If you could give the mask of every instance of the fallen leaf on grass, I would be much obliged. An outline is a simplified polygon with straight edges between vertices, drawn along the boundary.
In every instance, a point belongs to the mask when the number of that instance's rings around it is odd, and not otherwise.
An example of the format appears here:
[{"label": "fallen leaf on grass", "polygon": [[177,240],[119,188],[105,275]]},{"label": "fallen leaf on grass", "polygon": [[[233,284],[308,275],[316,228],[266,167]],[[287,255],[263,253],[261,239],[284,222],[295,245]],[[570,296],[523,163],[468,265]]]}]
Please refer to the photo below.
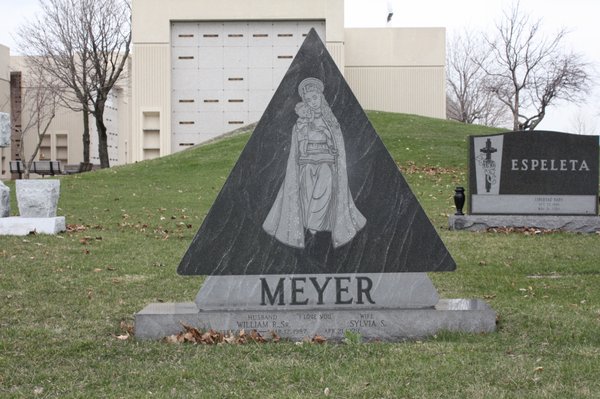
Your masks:
[{"label": "fallen leaf on grass", "polygon": [[92,241],[92,237],[88,236],[82,237],[84,238],[79,239],[79,242],[83,245],[88,245],[90,241],[91,239]]},{"label": "fallen leaf on grass", "polygon": [[67,224],[66,229],[67,232],[78,232],[87,230],[87,227],[83,225],[77,224]]},{"label": "fallen leaf on grass", "polygon": [[531,227],[490,227],[485,230],[488,232],[509,234],[510,233],[518,233],[526,235],[533,235],[548,234],[560,232],[560,229],[547,229]]},{"label": "fallen leaf on grass", "polygon": [[229,334],[224,337],[224,343],[229,344],[235,344],[237,339],[233,334]]},{"label": "fallen leaf on grass", "polygon": [[250,340],[251,338],[254,342],[261,343],[265,343],[266,341],[264,337],[256,330],[252,330],[250,334]]},{"label": "fallen leaf on grass", "polygon": [[433,176],[449,174],[455,174],[458,172],[456,169],[439,167],[426,165],[422,167],[418,167],[413,161],[408,161],[406,166],[402,166],[398,164],[398,167],[406,174],[413,174],[422,173],[426,175]]},{"label": "fallen leaf on grass", "polygon": [[535,372],[540,372],[544,370],[544,368],[540,366],[539,366],[535,368],[534,371]]},{"label": "fallen leaf on grass", "polygon": [[199,342],[207,344],[213,344],[217,343],[220,337],[212,331],[208,331],[201,335],[199,339],[197,337],[193,337],[195,338],[195,342]]},{"label": "fallen leaf on grass", "polygon": [[279,335],[274,331],[271,331],[271,341],[276,343],[280,341],[281,339]]},{"label": "fallen leaf on grass", "polygon": [[278,342],[280,338],[276,333],[272,333],[272,338],[269,340],[265,339],[257,330],[253,330],[248,333],[242,329],[236,334],[231,332],[224,333],[211,329],[203,331],[194,327],[181,322],[184,331],[164,338],[164,342],[169,343],[189,343],[207,345],[232,344],[244,344],[252,342],[257,343]]},{"label": "fallen leaf on grass", "polygon": [[319,335],[315,335],[312,339],[311,342],[319,344],[325,343],[328,340],[324,337]]},{"label": "fallen leaf on grass", "polygon": [[121,321],[120,324],[120,329],[127,334],[132,335],[134,334],[134,327],[132,324],[128,323],[125,321]]},{"label": "fallen leaf on grass", "polygon": [[175,344],[180,343],[180,342],[177,335],[171,335],[164,338],[164,342],[172,344]]}]

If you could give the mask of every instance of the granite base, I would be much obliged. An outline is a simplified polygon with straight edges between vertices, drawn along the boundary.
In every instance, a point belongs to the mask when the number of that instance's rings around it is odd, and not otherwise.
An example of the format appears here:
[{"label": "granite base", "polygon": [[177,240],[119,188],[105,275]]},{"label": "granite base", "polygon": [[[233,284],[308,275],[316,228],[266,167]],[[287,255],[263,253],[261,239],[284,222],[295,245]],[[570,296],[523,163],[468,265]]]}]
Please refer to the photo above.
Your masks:
[{"label": "granite base", "polygon": [[42,234],[56,234],[66,230],[65,216],[36,218],[16,217],[12,217],[0,218],[0,235],[11,235],[20,236],[27,235],[31,233]]},{"label": "granite base", "polygon": [[600,216],[581,216],[531,215],[465,215],[461,216],[453,215],[449,217],[449,230],[483,231],[489,228],[505,227],[524,228],[533,228],[559,230],[586,233],[600,232]]},{"label": "granite base", "polygon": [[260,333],[268,337],[273,330],[281,337],[293,340],[300,340],[318,335],[332,341],[342,340],[346,331],[358,333],[367,341],[399,341],[430,336],[442,331],[477,333],[487,333],[495,331],[496,313],[484,301],[476,299],[442,299],[434,307],[422,309],[322,309],[249,311],[245,310],[219,311],[200,311],[194,302],[178,303],[154,303],[147,306],[135,315],[135,336],[139,339],[158,339],[181,332],[183,323],[202,329],[212,329],[225,332],[230,331],[236,332],[242,329],[249,331],[255,329]]},{"label": "granite base", "polygon": [[[430,308],[436,305],[440,298],[427,273],[366,273],[352,274],[317,274],[209,276],[205,279],[195,301],[200,311],[212,310],[223,311],[227,309],[251,311],[263,311],[268,307],[260,303],[264,288],[262,282],[269,286],[271,292],[277,292],[278,282],[283,296],[277,297],[273,293],[274,307],[278,310],[301,310],[333,306],[337,309],[354,308],[359,304],[380,308],[399,308],[398,303],[403,308]],[[315,289],[315,282],[321,291],[320,295]],[[293,292],[294,300],[290,297]]]}]

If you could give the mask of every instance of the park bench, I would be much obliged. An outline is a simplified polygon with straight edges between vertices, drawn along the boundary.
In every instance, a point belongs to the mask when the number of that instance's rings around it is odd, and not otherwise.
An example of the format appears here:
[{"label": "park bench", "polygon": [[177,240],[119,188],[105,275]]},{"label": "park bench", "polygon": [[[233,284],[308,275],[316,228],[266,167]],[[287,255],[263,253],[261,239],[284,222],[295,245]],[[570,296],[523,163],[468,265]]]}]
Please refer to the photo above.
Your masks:
[{"label": "park bench", "polygon": [[62,173],[61,168],[60,161],[53,161],[46,160],[42,161],[34,161],[30,172],[38,174],[42,176],[46,176],[48,175],[53,176]]},{"label": "park bench", "polygon": [[[60,161],[34,161],[31,168],[30,173],[35,173],[44,176],[49,175],[53,176],[61,173]],[[9,161],[10,171],[11,173],[15,173],[19,175],[19,179],[21,179],[22,175],[25,171],[23,161],[19,160]]]},{"label": "park bench", "polygon": [[80,162],[78,167],[72,166],[66,166],[64,169],[64,173],[67,174],[75,174],[79,173],[88,172],[92,170],[93,168],[93,164],[88,162]]},{"label": "park bench", "polygon": [[20,160],[15,160],[13,161],[9,161],[10,172],[14,174],[18,174],[19,175],[19,179],[22,179],[22,175],[24,172],[24,166],[22,161]]}]

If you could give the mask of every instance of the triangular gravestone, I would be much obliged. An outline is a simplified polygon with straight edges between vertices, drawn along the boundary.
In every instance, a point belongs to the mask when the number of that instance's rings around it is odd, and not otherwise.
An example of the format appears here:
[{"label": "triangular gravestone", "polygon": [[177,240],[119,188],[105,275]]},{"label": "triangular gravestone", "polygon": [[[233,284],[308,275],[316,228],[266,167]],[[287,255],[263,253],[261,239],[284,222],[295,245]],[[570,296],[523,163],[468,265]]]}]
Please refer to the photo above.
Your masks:
[{"label": "triangular gravestone", "polygon": [[480,332],[494,330],[495,313],[482,301],[440,300],[426,272],[455,270],[454,262],[315,31],[308,35],[180,264],[177,272],[184,275],[208,275],[194,303],[168,304],[151,304],[136,315],[136,336],[143,338],[157,338],[180,331],[182,321],[198,327],[226,331],[255,329],[262,334],[273,332],[283,337],[298,339],[320,335],[330,339],[341,339],[346,331],[353,331],[368,339],[393,340],[430,335],[441,329]]},{"label": "triangular gravestone", "polygon": [[[300,49],[179,266],[178,273],[185,275],[238,275],[316,273],[380,273],[450,271],[455,269],[454,262],[336,65],[316,33],[311,31]],[[312,108],[308,97],[315,97],[319,103]]]}]

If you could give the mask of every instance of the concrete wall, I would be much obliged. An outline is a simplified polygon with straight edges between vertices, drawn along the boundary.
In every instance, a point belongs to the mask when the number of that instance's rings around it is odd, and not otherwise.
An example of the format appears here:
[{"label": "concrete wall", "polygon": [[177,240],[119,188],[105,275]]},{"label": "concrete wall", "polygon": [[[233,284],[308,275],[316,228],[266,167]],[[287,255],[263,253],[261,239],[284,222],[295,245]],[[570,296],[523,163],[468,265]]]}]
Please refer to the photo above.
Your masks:
[{"label": "concrete wall", "polygon": [[10,52],[9,48],[5,46],[0,44],[0,112],[10,112],[10,98],[9,100],[10,92]]},{"label": "concrete wall", "polygon": [[415,114],[445,119],[445,28],[357,28],[345,30],[345,76],[364,109]]},{"label": "concrete wall", "polygon": [[224,21],[247,20],[302,20],[321,19],[326,20],[327,29],[326,33],[327,41],[333,43],[344,43],[344,0],[304,0],[300,1],[292,0],[255,0],[251,1],[237,0],[172,0],[167,2],[163,0],[133,0],[133,19],[132,24],[134,44],[168,44],[170,40],[170,21],[208,21],[215,20]]}]

